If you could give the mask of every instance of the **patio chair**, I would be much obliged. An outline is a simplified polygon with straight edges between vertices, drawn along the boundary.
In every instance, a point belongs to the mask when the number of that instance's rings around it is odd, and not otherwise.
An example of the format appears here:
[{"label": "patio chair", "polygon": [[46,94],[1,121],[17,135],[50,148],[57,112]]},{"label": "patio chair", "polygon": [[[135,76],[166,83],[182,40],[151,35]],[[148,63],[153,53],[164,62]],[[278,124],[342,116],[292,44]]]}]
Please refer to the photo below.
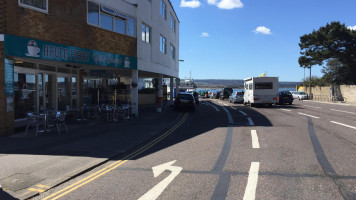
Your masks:
[{"label": "patio chair", "polygon": [[65,122],[66,114],[61,112],[62,113],[57,114],[56,125],[57,129],[59,134],[61,134],[60,130],[60,126],[64,126],[65,129],[68,134],[69,132],[68,130]]},{"label": "patio chair", "polygon": [[[27,125],[25,134],[26,136],[30,127],[34,127],[36,130],[36,135],[37,137],[39,132],[44,132],[44,120],[43,120],[40,118],[39,118],[35,115],[29,113],[27,117]],[[42,130],[39,128],[42,127]]]}]

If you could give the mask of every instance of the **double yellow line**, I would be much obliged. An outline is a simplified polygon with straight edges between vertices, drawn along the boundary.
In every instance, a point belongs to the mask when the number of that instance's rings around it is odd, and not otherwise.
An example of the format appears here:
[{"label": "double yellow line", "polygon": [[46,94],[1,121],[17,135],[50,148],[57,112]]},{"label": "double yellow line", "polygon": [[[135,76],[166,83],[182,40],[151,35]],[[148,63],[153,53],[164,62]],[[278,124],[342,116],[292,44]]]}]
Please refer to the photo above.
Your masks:
[{"label": "double yellow line", "polygon": [[94,173],[89,176],[82,179],[65,188],[42,199],[43,200],[51,199],[54,200],[59,198],[67,194],[88,183],[94,180],[115,169],[129,160],[140,154],[153,146],[165,138],[172,133],[179,127],[182,125],[187,118],[189,113],[185,113],[181,120],[174,126],[163,134],[157,138],[140,148],[134,152],[126,156],[121,160],[119,160]]}]

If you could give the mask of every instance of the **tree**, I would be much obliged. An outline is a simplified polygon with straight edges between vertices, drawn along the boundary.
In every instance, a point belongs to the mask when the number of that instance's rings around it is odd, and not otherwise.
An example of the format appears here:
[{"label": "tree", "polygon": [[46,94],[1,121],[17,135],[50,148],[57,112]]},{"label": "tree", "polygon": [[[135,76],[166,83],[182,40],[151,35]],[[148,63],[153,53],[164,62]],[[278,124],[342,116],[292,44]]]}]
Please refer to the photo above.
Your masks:
[{"label": "tree", "polygon": [[[300,41],[299,45],[301,50],[301,55],[298,60],[301,67],[310,67],[314,65],[322,65],[326,62],[332,65],[332,67],[328,66],[330,69],[325,68],[326,76],[334,76],[337,74],[330,74],[331,71],[338,72],[338,82],[349,83],[356,84],[356,31],[347,28],[344,24],[340,24],[340,22],[333,22],[323,27],[316,31],[314,30],[311,34],[307,34],[300,37]],[[331,69],[333,67],[338,69]]]}]

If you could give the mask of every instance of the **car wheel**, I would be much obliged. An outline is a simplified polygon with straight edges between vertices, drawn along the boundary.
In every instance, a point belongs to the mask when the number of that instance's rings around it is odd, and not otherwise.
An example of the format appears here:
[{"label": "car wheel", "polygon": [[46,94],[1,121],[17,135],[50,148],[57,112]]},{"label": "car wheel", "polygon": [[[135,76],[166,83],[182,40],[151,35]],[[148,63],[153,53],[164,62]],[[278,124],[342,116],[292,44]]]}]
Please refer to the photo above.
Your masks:
[{"label": "car wheel", "polygon": [[299,100],[301,100],[299,96],[298,99]]}]

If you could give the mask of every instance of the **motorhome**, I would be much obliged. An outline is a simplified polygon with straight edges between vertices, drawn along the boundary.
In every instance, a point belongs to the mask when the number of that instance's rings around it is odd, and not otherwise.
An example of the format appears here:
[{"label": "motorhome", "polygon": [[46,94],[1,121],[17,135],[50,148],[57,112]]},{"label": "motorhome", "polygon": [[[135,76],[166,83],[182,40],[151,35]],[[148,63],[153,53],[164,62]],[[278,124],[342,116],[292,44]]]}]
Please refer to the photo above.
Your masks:
[{"label": "motorhome", "polygon": [[278,81],[278,77],[249,77],[251,78],[244,79],[244,86],[245,90],[244,99],[244,105],[248,104],[252,107],[256,105],[257,104],[269,104],[267,105],[271,106],[274,104],[278,103],[279,97],[278,92],[279,88]]}]

